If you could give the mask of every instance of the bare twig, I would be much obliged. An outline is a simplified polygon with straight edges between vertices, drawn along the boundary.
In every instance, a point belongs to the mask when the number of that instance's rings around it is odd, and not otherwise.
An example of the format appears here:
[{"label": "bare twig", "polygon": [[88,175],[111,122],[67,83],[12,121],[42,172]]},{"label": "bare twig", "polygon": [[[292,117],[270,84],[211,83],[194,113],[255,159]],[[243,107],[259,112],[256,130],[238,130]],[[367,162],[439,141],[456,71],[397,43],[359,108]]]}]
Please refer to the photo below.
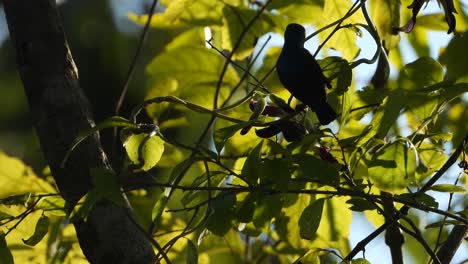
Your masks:
[{"label": "bare twig", "polygon": [[115,110],[114,114],[119,115],[122,104],[128,91],[128,88],[136,67],[136,64],[141,53],[142,48],[145,41],[147,37],[149,31],[149,27],[158,2],[157,0],[153,0],[153,2],[150,8],[147,21],[146,22],[142,32],[141,33],[136,50],[129,68],[127,74],[124,85],[118,100]]},{"label": "bare twig", "polygon": [[246,25],[243,29],[235,43],[229,56],[229,60],[226,60],[225,64],[224,64],[219,77],[216,87],[213,105],[213,108],[216,109],[218,108],[218,102],[220,91],[225,74],[229,65],[229,61],[230,61],[232,57],[240,46],[245,36],[249,30],[258,19],[260,16],[265,10],[272,0],[268,0],[258,11],[255,15]]}]

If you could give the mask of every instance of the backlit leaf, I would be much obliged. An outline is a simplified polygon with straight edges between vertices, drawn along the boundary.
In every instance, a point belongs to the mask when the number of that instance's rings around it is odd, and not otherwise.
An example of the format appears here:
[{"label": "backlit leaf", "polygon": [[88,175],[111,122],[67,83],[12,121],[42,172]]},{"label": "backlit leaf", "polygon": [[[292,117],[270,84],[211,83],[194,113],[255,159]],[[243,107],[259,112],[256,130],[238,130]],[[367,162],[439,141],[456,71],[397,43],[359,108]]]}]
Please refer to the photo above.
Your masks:
[{"label": "backlit leaf", "polygon": [[158,136],[154,136],[148,137],[148,134],[142,133],[140,134],[134,134],[130,135],[126,141],[124,146],[128,156],[132,163],[138,166],[142,169],[146,171],[151,169],[158,163],[161,158],[164,151],[164,141]]},{"label": "backlit leaf", "polygon": [[309,240],[313,239],[319,226],[322,217],[322,213],[324,205],[324,199],[318,199],[312,203],[304,209],[299,220],[300,236],[304,239],[309,239]]},{"label": "backlit leaf", "polygon": [[408,184],[414,181],[416,166],[416,156],[414,150],[404,141],[399,140],[386,145],[380,149],[374,154],[368,167],[369,177],[373,184],[374,184],[379,188],[390,192],[400,190],[406,188]]},{"label": "backlit leaf", "polygon": [[35,230],[33,235],[27,239],[23,239],[23,241],[26,245],[33,246],[34,246],[41,241],[48,232],[49,224],[49,218],[44,215],[39,218],[35,228]]}]

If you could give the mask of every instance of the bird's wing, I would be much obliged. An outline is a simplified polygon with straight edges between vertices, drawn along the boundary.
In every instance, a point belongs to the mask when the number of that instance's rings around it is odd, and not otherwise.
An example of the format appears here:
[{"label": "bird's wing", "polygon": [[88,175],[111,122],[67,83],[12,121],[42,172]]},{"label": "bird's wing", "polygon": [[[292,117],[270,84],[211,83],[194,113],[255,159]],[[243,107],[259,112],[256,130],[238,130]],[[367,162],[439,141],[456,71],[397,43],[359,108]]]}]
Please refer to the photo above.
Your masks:
[{"label": "bird's wing", "polygon": [[308,50],[304,49],[303,50],[303,55],[307,64],[306,67],[308,69],[313,69],[313,71],[319,80],[317,80],[317,83],[320,83],[329,87],[330,88],[331,87],[329,82],[327,78],[324,75],[322,70],[320,66],[314,57]]}]

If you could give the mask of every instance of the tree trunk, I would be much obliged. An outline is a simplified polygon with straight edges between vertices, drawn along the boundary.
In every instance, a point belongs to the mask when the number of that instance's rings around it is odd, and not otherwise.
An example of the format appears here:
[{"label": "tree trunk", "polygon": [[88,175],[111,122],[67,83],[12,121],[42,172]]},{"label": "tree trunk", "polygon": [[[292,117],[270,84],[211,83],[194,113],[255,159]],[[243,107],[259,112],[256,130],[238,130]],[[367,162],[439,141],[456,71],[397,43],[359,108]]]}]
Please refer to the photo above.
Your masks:
[{"label": "tree trunk", "polygon": [[[78,74],[65,37],[55,4],[55,0],[3,0],[10,36],[16,52],[18,68],[28,100],[33,121],[45,156],[61,194],[71,207],[92,188],[90,169],[98,167],[110,168],[97,134],[84,142],[72,153],[64,168],[60,167],[61,162],[71,143],[80,131],[94,125],[89,103],[79,84]],[[150,241],[134,221],[130,208],[120,206],[103,199],[93,207],[86,220],[80,220],[74,223],[80,245],[85,255],[91,263],[154,263],[155,257]]]}]

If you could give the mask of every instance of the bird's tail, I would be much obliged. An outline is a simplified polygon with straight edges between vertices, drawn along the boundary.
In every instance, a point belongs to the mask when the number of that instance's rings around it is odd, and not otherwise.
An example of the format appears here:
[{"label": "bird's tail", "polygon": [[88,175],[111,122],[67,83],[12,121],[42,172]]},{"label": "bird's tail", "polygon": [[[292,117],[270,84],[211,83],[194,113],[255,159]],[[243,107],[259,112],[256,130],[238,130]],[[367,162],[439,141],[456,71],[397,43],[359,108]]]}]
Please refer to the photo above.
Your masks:
[{"label": "bird's tail", "polygon": [[319,121],[322,125],[326,125],[336,119],[337,115],[333,108],[326,102],[324,102],[315,109],[313,109],[316,113],[318,117]]}]

